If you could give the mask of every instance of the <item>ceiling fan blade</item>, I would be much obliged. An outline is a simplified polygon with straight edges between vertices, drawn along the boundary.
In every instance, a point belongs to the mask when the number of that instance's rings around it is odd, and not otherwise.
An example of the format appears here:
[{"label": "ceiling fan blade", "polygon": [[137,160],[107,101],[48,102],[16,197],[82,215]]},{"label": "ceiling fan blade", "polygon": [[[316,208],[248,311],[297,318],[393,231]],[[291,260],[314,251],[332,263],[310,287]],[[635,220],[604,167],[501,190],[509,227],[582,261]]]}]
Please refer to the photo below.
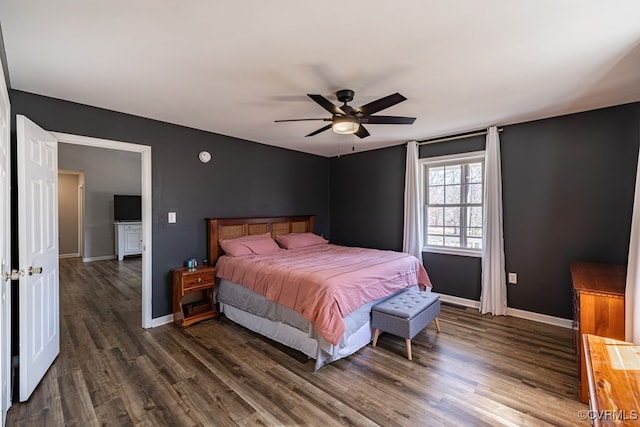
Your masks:
[{"label": "ceiling fan blade", "polygon": [[329,118],[308,118],[306,119],[291,119],[275,120],[274,122],[278,123],[279,122],[288,122],[307,121],[330,121],[333,119]]},{"label": "ceiling fan blade", "polygon": [[370,134],[362,124],[360,124],[357,132],[354,134],[360,138],[364,138],[369,136]]},{"label": "ceiling fan blade", "polygon": [[406,100],[404,96],[398,93],[393,94],[371,102],[360,107],[355,110],[360,113],[365,117],[369,116],[377,112],[390,107],[399,103]]},{"label": "ceiling fan blade", "polygon": [[332,127],[332,124],[329,124],[305,136],[308,137],[313,136],[329,129]]},{"label": "ceiling fan blade", "polygon": [[413,124],[416,118],[412,117],[392,116],[368,116],[370,117],[360,119],[361,121],[369,124]]},{"label": "ceiling fan blade", "polygon": [[325,97],[321,95],[308,94],[309,97],[321,106],[326,110],[335,115],[346,115],[346,113],[339,107],[335,105]]}]

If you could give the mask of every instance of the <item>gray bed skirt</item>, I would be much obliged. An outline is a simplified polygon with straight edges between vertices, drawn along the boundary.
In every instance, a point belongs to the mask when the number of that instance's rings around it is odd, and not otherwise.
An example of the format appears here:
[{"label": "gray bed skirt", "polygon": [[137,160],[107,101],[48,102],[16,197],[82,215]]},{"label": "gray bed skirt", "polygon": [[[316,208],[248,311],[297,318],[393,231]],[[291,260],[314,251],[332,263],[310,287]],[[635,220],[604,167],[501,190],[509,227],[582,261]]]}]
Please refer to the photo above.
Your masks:
[{"label": "gray bed skirt", "polygon": [[327,342],[321,335],[317,333],[313,323],[295,311],[274,302],[269,301],[262,295],[255,293],[241,285],[225,280],[219,280],[216,290],[216,299],[221,313],[234,322],[244,327],[289,347],[298,350],[316,361],[315,366],[316,370],[328,363],[345,357],[354,353],[371,342],[373,335],[370,323],[372,306],[394,295],[367,303],[344,319],[346,331],[340,342],[336,345]]}]

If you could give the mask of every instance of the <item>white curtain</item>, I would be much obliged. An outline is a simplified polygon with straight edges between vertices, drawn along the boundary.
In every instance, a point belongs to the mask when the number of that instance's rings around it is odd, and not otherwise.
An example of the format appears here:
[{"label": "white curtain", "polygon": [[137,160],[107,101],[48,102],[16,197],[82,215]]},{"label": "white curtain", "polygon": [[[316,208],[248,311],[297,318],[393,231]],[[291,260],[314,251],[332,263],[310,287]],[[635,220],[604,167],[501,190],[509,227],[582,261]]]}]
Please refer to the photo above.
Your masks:
[{"label": "white curtain", "polygon": [[482,260],[482,287],[480,305],[481,314],[490,313],[494,315],[505,315],[507,310],[506,283],[505,262],[503,236],[502,193],[502,189],[499,136],[497,128],[494,126],[489,128],[487,132],[485,154],[485,182],[483,223],[484,233]]},{"label": "white curtain", "polygon": [[422,232],[421,199],[419,178],[418,151],[418,145],[416,141],[409,141],[407,145],[404,204],[404,222],[403,251],[416,256],[422,263]]},{"label": "white curtain", "polygon": [[627,341],[640,345],[640,157],[639,159],[636,180],[635,193],[633,211],[627,272],[625,298],[625,333]]}]

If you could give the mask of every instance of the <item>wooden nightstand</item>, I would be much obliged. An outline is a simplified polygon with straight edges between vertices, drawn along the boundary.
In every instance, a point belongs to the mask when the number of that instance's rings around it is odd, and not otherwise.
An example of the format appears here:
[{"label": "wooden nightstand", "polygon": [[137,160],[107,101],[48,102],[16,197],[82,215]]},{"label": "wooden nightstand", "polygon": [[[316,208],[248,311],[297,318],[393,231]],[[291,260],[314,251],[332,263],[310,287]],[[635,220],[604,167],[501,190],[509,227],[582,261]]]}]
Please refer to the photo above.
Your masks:
[{"label": "wooden nightstand", "polygon": [[179,326],[186,327],[194,323],[204,320],[215,318],[217,313],[213,298],[213,293],[215,285],[215,268],[211,266],[201,266],[194,268],[178,268],[172,270],[173,276],[173,299],[174,321]]}]

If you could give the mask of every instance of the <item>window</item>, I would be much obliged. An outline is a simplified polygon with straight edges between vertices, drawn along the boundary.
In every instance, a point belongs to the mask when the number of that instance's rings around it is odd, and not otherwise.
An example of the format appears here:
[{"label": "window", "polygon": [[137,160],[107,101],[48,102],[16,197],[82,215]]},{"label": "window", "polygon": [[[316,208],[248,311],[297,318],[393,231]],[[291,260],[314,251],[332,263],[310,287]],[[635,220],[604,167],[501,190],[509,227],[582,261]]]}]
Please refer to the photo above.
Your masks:
[{"label": "window", "polygon": [[483,194],[484,172],[484,151],[464,154],[421,159],[424,195],[423,222],[424,233],[423,238],[424,251],[463,254],[475,256],[481,256],[483,237]]}]

